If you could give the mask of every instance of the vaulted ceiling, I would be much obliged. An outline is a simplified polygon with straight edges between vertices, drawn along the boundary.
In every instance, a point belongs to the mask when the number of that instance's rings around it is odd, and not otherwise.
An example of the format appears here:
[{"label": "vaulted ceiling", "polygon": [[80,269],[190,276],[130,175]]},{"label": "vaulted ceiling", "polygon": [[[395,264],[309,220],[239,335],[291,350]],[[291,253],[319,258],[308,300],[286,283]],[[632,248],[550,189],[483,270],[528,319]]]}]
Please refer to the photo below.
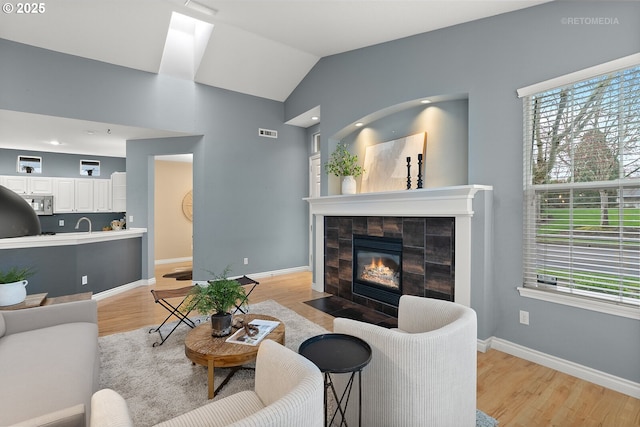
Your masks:
[{"label": "vaulted ceiling", "polygon": [[[19,14],[17,9],[0,14],[0,38],[153,73],[160,71],[172,14],[176,12],[213,25],[213,29],[192,78],[199,83],[275,100],[284,101],[320,58],[376,44],[536,5],[550,0],[282,0],[56,0],[40,3],[45,6],[42,13]],[[3,119],[0,111],[0,125],[9,126],[10,122]],[[0,131],[0,147],[7,146]]]}]

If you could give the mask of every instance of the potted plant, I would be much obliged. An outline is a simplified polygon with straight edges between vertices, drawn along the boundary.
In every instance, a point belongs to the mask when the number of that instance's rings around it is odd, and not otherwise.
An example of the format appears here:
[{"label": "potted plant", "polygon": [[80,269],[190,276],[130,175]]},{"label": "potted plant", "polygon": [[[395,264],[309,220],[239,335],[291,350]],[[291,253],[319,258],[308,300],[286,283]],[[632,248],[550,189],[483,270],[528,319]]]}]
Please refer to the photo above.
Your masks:
[{"label": "potted plant", "polygon": [[326,172],[343,178],[341,189],[342,187],[342,194],[356,194],[356,184],[355,177],[362,175],[366,171],[358,163],[358,156],[355,154],[351,154],[344,143],[339,143],[334,151],[331,155],[328,162],[325,165]]},{"label": "potted plant", "polygon": [[0,306],[7,306],[17,304],[23,302],[26,297],[26,286],[28,283],[27,278],[32,276],[35,272],[32,268],[24,268],[12,267],[7,270],[0,270]]},{"label": "potted plant", "polygon": [[212,327],[212,335],[217,337],[229,335],[231,331],[232,321],[232,315],[229,311],[236,306],[237,301],[241,301],[242,305],[246,305],[246,294],[245,290],[239,282],[233,279],[226,278],[229,271],[228,266],[221,275],[214,275],[214,279],[207,281],[207,285],[196,285],[191,292],[185,304],[185,311],[195,310],[201,314],[206,315],[210,315]]}]

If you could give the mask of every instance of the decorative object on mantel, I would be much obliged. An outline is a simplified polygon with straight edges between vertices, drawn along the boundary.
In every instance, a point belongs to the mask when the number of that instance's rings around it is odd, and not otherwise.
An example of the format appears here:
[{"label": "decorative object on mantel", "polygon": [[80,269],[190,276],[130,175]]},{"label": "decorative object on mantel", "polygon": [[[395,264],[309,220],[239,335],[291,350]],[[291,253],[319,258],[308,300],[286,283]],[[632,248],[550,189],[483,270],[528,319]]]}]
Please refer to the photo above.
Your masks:
[{"label": "decorative object on mantel", "polygon": [[355,154],[351,154],[344,143],[339,143],[334,151],[325,165],[326,172],[343,178],[342,185],[342,194],[356,194],[356,184],[355,177],[362,175],[365,171],[361,166],[357,164],[358,160],[358,156]]},{"label": "decorative object on mantel", "polygon": [[[393,191],[404,190],[407,186],[406,177],[404,168],[405,166],[404,160],[416,153],[420,153],[424,156],[426,149],[426,140],[427,136],[426,132],[422,132],[394,140],[367,146],[365,151],[364,166],[365,170],[361,184],[361,193],[367,193]],[[418,173],[422,173],[420,165]]]},{"label": "decorative object on mantel", "polygon": [[418,173],[417,188],[419,189],[423,188],[422,171],[422,153],[419,153],[418,156]]},{"label": "decorative object on mantel", "polygon": [[0,306],[9,306],[21,303],[26,299],[26,287],[28,283],[26,279],[35,273],[32,268],[21,268],[13,267],[5,271],[0,271]]},{"label": "decorative object on mantel", "polygon": [[410,171],[411,165],[411,157],[407,157],[407,189],[411,189],[411,175]]}]

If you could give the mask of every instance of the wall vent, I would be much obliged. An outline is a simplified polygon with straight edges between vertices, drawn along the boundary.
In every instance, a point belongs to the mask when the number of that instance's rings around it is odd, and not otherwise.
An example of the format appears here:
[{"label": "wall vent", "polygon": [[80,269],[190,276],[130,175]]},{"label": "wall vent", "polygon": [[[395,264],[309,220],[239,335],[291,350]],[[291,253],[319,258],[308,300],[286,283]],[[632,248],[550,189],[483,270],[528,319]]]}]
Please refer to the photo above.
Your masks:
[{"label": "wall vent", "polygon": [[275,130],[271,130],[267,129],[259,128],[259,136],[271,138],[277,138],[278,136],[278,132]]}]

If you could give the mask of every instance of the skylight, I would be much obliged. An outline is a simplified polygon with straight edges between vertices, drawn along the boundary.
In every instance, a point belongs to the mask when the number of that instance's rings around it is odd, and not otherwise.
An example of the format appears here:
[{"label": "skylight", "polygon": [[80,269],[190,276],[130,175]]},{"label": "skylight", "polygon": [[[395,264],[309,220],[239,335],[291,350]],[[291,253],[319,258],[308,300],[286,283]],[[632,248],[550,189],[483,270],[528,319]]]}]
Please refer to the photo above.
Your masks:
[{"label": "skylight", "polygon": [[195,75],[199,67],[214,26],[214,25],[173,11],[171,18],[160,66],[159,73],[190,80],[194,80]]}]

